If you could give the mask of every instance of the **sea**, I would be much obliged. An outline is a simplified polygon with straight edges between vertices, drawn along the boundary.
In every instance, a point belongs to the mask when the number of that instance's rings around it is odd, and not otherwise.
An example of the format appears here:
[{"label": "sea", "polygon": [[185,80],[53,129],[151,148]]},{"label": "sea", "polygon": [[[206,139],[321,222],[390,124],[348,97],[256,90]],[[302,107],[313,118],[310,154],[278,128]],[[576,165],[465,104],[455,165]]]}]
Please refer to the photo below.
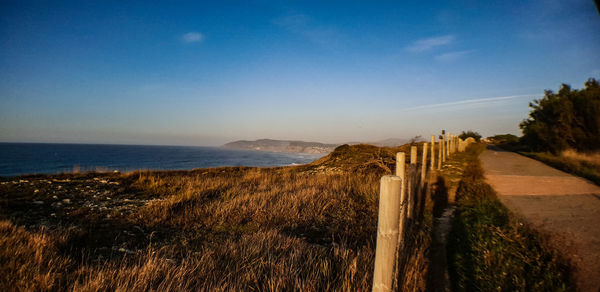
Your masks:
[{"label": "sea", "polygon": [[140,170],[186,170],[198,168],[229,166],[251,166],[264,167],[294,165],[310,163],[324,154],[307,154],[283,153],[228,149],[213,147],[183,146],[116,145],[98,144],[57,144],[35,143],[0,143],[0,176],[9,177],[27,174],[51,174],[67,172],[104,171],[116,171],[124,172]]}]

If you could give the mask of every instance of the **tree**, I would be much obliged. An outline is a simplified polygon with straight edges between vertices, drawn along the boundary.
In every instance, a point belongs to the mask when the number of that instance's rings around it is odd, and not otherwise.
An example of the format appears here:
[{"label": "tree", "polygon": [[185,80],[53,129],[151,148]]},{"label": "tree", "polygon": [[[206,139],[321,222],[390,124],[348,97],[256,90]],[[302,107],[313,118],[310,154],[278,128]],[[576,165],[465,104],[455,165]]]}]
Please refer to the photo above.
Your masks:
[{"label": "tree", "polygon": [[535,100],[529,104],[531,111],[528,118],[520,124],[523,134],[522,142],[534,151],[548,151],[557,153],[568,148],[573,148],[579,151],[588,151],[600,149],[600,85],[597,80],[590,78],[585,84],[585,88],[581,90],[573,90],[568,84],[563,84],[557,93],[550,90],[545,90],[543,99]]}]

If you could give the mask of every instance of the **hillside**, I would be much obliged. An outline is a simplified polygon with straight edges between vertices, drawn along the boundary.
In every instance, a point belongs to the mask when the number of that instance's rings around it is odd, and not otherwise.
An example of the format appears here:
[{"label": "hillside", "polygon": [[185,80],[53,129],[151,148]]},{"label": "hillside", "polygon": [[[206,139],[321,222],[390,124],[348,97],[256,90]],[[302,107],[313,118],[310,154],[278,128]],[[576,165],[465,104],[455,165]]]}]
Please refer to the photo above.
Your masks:
[{"label": "hillside", "polygon": [[[89,291],[106,290],[161,291],[180,290],[339,291],[348,290],[365,291],[371,289],[377,218],[378,188],[381,175],[390,173],[396,149],[375,147],[370,145],[345,145],[321,159],[306,165],[273,168],[229,167],[176,171],[154,171],[126,173],[97,173],[24,176],[12,179],[0,178],[0,259],[4,264],[0,270],[0,290],[85,290]],[[425,229],[415,231],[415,244],[422,248],[416,252],[408,245],[402,258],[407,271],[398,284],[411,291],[426,270],[423,266],[429,233]]]},{"label": "hillside", "polygon": [[279,152],[299,153],[318,154],[323,154],[331,152],[338,145],[334,144],[327,144],[316,142],[293,141],[287,140],[260,139],[253,141],[241,140],[228,143],[221,147],[232,149],[249,150]]}]

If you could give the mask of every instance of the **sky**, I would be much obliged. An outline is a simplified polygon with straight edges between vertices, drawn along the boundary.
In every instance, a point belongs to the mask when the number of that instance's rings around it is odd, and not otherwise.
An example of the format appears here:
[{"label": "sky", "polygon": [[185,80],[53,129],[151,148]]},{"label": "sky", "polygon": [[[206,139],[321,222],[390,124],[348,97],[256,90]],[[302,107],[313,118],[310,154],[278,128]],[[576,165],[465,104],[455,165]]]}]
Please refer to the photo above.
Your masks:
[{"label": "sky", "polygon": [[563,82],[580,89],[589,77],[600,79],[600,16],[592,0],[500,1],[184,1],[4,1],[0,2],[0,142],[112,143],[121,144],[194,145],[216,146],[233,140],[268,138],[341,143],[351,141],[375,141],[391,138],[429,137],[443,129],[455,133],[473,129],[485,136],[507,133],[520,135],[518,124],[527,117],[529,101],[542,96],[545,89],[557,90]]}]

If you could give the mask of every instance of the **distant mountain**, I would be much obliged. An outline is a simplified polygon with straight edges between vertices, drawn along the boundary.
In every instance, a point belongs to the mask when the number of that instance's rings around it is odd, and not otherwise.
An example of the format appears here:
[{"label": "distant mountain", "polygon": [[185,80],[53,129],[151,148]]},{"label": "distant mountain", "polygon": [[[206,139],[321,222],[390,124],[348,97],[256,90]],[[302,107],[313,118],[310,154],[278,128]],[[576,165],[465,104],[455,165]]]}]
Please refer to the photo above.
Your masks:
[{"label": "distant mountain", "polygon": [[262,151],[279,152],[298,153],[321,154],[332,152],[340,144],[327,144],[316,142],[292,141],[286,140],[258,139],[260,140],[250,141],[243,140],[231,142],[223,145],[222,147],[231,149],[252,150]]}]

